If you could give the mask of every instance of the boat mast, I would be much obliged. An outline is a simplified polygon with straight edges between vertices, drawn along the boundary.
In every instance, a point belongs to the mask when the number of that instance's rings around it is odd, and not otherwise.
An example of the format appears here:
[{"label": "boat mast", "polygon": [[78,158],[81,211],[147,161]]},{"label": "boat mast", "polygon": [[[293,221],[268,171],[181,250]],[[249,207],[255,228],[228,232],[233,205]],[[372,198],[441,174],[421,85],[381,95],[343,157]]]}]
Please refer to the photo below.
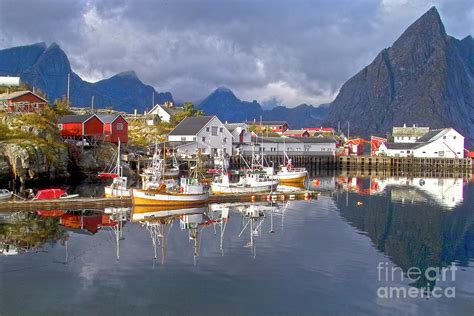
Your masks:
[{"label": "boat mast", "polygon": [[122,176],[121,160],[121,146],[120,137],[118,140],[117,158],[117,173],[119,177],[123,177]]}]

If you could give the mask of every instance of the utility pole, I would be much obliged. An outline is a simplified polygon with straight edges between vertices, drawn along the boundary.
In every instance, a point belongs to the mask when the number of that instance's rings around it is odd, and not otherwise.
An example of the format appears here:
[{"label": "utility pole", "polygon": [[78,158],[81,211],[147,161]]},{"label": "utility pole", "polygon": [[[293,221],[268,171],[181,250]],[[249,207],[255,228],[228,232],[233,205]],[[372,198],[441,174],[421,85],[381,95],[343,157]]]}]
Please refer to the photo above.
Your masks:
[{"label": "utility pole", "polygon": [[155,105],[155,94],[153,90],[152,92],[152,108],[151,106],[152,110]]},{"label": "utility pole", "polygon": [[348,120],[347,122],[347,127],[348,133],[347,137],[349,140],[350,136],[350,124]]},{"label": "utility pole", "polygon": [[69,107],[70,91],[70,73],[68,73],[67,78],[67,97],[66,95],[67,102],[67,106]]},{"label": "utility pole", "polygon": [[91,105],[92,113],[94,112],[94,95],[92,95]]}]

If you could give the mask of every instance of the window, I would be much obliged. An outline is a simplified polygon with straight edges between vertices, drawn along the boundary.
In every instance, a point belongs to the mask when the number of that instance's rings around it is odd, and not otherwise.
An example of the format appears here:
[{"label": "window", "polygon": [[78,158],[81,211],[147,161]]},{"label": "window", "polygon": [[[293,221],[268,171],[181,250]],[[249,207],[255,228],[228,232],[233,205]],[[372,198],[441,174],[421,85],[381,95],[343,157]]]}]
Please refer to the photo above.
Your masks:
[{"label": "window", "polygon": [[444,151],[439,151],[438,154],[441,158],[442,157],[444,156]]},{"label": "window", "polygon": [[410,150],[407,150],[407,153],[410,153]]},{"label": "window", "polygon": [[206,127],[206,132],[209,132],[210,130],[210,128],[208,127]]},{"label": "window", "polygon": [[456,136],[453,136],[453,139],[456,139]]},{"label": "window", "polygon": [[59,130],[63,130],[63,125],[62,124],[58,124],[58,128]]},{"label": "window", "polygon": [[196,141],[196,137],[193,137],[193,141]]},{"label": "window", "polygon": [[446,140],[446,136],[443,136],[443,139]]},{"label": "window", "polygon": [[221,134],[223,132],[223,128],[221,126],[220,131]]},{"label": "window", "polygon": [[225,136],[223,139],[224,144],[225,143],[227,143],[227,138]]},{"label": "window", "polygon": [[205,142],[206,140],[206,138],[204,137],[202,137],[202,142]]},{"label": "window", "polygon": [[217,136],[217,132],[218,128],[213,126],[212,129],[211,135],[213,136]]},{"label": "window", "polygon": [[123,129],[123,123],[117,123],[117,129],[118,131],[122,131]]},{"label": "window", "polygon": [[181,141],[186,141],[186,137],[184,136],[182,136],[181,139]]}]

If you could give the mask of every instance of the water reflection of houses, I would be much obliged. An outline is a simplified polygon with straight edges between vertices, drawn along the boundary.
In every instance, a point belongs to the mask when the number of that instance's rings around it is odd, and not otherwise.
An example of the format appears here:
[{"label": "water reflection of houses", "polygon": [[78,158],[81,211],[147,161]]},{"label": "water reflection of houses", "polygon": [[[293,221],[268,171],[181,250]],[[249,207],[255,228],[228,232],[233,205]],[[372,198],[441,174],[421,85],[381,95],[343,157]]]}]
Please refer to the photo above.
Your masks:
[{"label": "water reflection of houses", "polygon": [[389,177],[391,178],[377,179],[375,178],[371,180],[373,184],[371,185],[372,193],[377,193],[382,192],[391,186],[391,197],[393,202],[399,202],[403,204],[408,203],[427,203],[432,202],[448,209],[452,209],[463,202],[464,184],[463,180],[459,178],[427,178]]},{"label": "water reflection of houses", "polygon": [[[450,212],[445,212],[446,206],[433,203],[420,202],[415,204],[408,203],[402,204],[397,201],[403,194],[403,186],[407,191],[413,184],[411,180],[404,184],[403,180],[393,181],[397,185],[386,185],[384,194],[364,195],[349,193],[337,196],[336,202],[341,214],[348,222],[359,230],[367,234],[376,248],[385,253],[392,261],[406,272],[411,267],[417,267],[424,271],[429,267],[446,267],[453,262],[466,266],[474,256],[474,251],[472,243],[474,239],[474,214],[472,210],[474,191],[472,186],[466,187],[466,195],[463,203],[455,205]],[[431,282],[421,277],[415,286],[424,287]],[[430,198],[432,202],[441,200]],[[458,188],[453,191],[458,192]]]}]

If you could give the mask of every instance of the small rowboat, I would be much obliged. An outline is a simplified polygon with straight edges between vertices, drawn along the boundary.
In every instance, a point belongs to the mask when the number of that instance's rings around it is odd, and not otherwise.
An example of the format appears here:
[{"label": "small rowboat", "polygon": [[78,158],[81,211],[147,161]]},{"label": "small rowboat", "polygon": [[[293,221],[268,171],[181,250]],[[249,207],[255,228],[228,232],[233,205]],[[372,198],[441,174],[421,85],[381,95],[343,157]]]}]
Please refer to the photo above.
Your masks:
[{"label": "small rowboat", "polygon": [[12,192],[9,191],[5,189],[0,189],[0,200],[7,200],[11,198],[12,196]]}]

